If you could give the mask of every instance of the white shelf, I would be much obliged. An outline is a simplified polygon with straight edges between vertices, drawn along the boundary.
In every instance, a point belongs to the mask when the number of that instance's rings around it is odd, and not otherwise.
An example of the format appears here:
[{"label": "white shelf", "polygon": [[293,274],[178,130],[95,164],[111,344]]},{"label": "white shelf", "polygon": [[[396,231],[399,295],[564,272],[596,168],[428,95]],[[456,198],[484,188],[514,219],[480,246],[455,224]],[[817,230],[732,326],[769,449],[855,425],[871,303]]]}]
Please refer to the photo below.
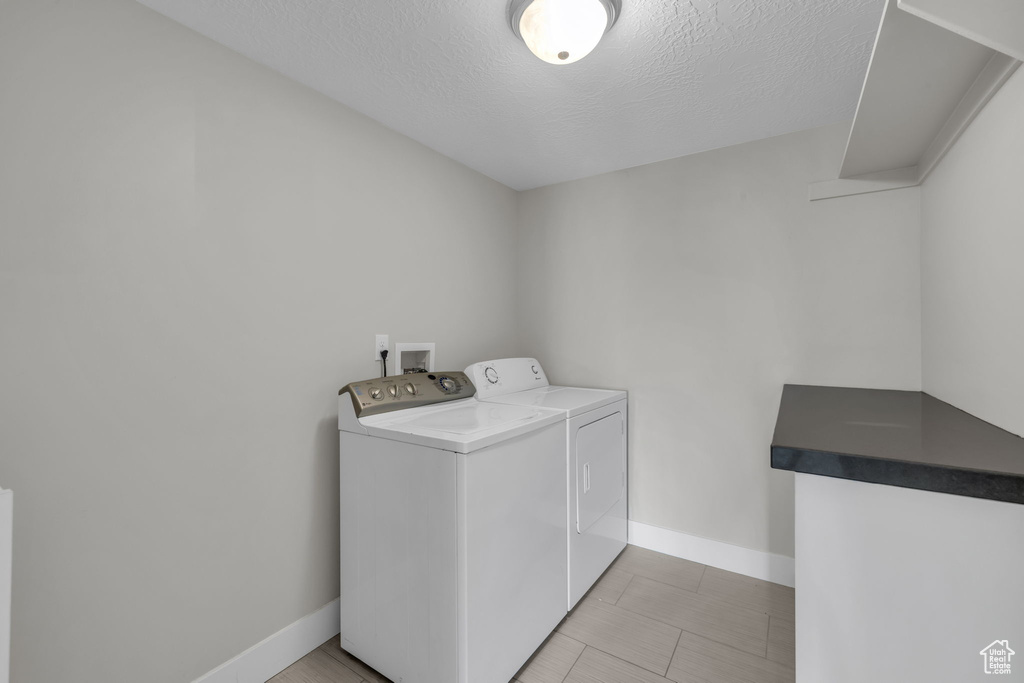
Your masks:
[{"label": "white shelf", "polygon": [[[987,102],[1017,68],[1021,61],[979,42],[961,32],[954,32],[948,19],[942,25],[900,9],[906,4],[935,6],[951,4],[946,0],[888,0],[859,102],[838,179],[812,184],[808,195],[813,200],[919,185]],[[984,24],[977,16],[989,9],[988,3],[967,3],[973,8],[975,24]],[[1008,0],[1023,5],[1022,0]]]}]

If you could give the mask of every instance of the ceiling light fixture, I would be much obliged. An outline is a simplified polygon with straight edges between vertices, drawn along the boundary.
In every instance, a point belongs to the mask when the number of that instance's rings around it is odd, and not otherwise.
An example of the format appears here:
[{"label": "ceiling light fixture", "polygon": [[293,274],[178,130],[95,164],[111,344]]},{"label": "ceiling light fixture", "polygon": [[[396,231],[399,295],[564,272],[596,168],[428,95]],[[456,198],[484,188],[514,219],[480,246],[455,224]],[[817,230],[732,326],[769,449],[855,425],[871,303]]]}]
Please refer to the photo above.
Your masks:
[{"label": "ceiling light fixture", "polygon": [[616,21],[621,11],[621,0],[511,0],[509,7],[509,20],[513,31],[539,59],[552,64],[569,64],[580,60],[592,51]]}]

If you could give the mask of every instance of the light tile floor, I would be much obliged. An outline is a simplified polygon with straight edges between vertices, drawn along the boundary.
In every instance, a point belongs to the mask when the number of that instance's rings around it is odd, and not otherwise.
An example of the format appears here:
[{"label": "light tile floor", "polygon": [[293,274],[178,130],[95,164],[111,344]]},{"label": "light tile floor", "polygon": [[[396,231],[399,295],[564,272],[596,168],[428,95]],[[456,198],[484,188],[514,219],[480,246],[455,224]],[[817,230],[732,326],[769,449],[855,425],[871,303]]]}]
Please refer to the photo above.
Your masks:
[{"label": "light tile floor", "polygon": [[[795,640],[794,590],[785,587],[629,545],[594,587],[516,675],[512,683],[786,683],[794,682]],[[336,636],[272,679],[271,683],[392,683],[341,650]]]}]

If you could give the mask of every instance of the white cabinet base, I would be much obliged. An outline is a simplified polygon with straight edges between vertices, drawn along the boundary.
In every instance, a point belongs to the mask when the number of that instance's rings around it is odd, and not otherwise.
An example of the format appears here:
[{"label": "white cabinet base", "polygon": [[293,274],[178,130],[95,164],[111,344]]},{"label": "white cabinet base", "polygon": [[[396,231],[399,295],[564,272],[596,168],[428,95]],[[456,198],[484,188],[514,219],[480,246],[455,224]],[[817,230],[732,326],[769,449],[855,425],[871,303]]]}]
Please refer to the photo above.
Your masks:
[{"label": "white cabinet base", "polygon": [[1014,504],[796,473],[796,671],[798,683],[893,682],[902,683],[987,680],[980,651],[996,640],[1006,640],[1018,654],[1011,661],[1013,674],[995,680],[1024,680],[1024,505]]}]

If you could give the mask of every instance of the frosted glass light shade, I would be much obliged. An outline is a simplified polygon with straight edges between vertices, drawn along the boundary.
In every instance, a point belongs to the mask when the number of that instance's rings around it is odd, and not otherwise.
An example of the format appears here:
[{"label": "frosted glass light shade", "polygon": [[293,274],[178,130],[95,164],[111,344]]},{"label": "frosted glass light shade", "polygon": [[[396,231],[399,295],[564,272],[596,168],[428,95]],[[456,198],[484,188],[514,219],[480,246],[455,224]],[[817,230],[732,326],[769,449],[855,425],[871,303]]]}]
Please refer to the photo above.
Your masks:
[{"label": "frosted glass light shade", "polygon": [[535,55],[546,62],[554,64],[570,64],[583,58],[595,48],[616,18],[618,4],[602,0],[528,0],[515,4],[511,17],[513,28]]}]

